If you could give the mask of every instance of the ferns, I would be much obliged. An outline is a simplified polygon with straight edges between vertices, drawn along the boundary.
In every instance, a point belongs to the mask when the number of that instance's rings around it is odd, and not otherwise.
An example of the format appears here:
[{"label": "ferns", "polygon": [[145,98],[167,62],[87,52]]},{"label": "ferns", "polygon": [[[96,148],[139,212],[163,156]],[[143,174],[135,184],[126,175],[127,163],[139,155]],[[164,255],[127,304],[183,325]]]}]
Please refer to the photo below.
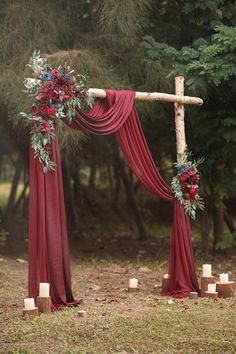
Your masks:
[{"label": "ferns", "polygon": [[186,84],[193,90],[199,88],[204,89],[207,85],[218,86],[223,81],[235,76],[236,74],[236,58],[235,54],[236,46],[236,27],[231,27],[220,25],[215,28],[215,34],[207,41],[201,38],[194,42],[192,48],[191,46],[185,47],[178,51],[176,49],[165,44],[155,42],[153,38],[147,37],[144,38],[144,45],[147,51],[147,58],[150,60],[158,61],[164,58],[166,60],[172,65],[171,76],[182,74],[185,74],[187,78]]}]

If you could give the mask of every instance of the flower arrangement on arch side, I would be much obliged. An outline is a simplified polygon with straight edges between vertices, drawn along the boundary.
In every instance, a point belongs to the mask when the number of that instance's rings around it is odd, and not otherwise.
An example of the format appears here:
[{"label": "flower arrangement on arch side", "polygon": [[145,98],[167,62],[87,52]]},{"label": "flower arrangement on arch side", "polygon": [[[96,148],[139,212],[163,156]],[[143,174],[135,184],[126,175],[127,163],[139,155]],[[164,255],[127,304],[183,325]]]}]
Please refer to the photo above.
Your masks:
[{"label": "flower arrangement on arch side", "polygon": [[51,170],[55,170],[56,165],[52,158],[52,149],[51,151],[52,142],[55,136],[55,124],[61,122],[64,118],[70,121],[74,118],[76,108],[81,108],[82,104],[86,106],[91,107],[93,103],[93,98],[87,94],[85,87],[85,77],[79,74],[75,76],[74,71],[66,64],[55,69],[50,66],[46,59],[41,57],[39,50],[35,50],[27,65],[33,72],[34,77],[24,79],[25,92],[31,97],[33,97],[33,101],[29,113],[20,112],[24,118],[26,124],[31,126],[31,143],[34,150],[34,157],[39,159],[43,166],[43,172],[45,173]]},{"label": "flower arrangement on arch side", "polygon": [[174,163],[174,165],[177,169],[177,176],[173,177],[171,185],[175,196],[180,202],[184,207],[185,213],[189,215],[193,219],[195,219],[197,209],[204,210],[204,205],[203,200],[199,194],[199,188],[200,176],[196,166],[204,162],[204,158],[199,158],[198,160],[188,161],[191,154],[186,151],[183,153],[177,155],[177,162]]}]

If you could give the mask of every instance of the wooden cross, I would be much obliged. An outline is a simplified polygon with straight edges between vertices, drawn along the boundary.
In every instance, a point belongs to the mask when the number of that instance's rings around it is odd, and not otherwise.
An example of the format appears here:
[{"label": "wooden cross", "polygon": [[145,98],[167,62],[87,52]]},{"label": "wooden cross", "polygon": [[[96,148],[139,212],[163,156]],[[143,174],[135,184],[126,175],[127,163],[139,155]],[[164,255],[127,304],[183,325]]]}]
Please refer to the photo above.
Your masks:
[{"label": "wooden cross", "polygon": [[[144,92],[135,92],[135,100],[154,101],[171,102],[175,103],[175,117],[176,139],[176,144],[177,154],[183,154],[185,150],[186,146],[185,128],[184,115],[184,104],[199,105],[200,107],[203,103],[203,100],[201,98],[195,97],[184,96],[184,76],[179,76],[175,78],[175,95],[171,94],[161,93],[156,92],[152,93]],[[91,88],[87,92],[94,97],[106,98],[106,94],[105,90],[101,89]]]}]

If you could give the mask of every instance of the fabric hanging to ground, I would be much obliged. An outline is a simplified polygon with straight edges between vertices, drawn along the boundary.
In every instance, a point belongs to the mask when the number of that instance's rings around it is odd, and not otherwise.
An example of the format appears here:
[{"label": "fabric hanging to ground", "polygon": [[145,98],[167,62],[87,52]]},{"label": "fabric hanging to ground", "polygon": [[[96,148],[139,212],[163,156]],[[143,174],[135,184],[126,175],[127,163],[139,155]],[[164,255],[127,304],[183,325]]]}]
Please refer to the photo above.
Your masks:
[{"label": "fabric hanging to ground", "polygon": [[[77,110],[75,118],[71,122],[65,121],[72,129],[78,129],[91,134],[105,135],[114,134],[130,167],[137,178],[150,192],[161,198],[174,204],[172,232],[169,261],[169,276],[168,285],[163,295],[171,295],[175,297],[185,297],[192,291],[199,291],[193,256],[190,224],[182,206],[174,197],[170,187],[165,182],[159,173],[149,150],[134,103],[135,95],[134,91],[122,91],[106,90],[107,99],[97,99],[94,106],[89,113]],[[71,280],[67,233],[59,147],[57,136],[53,141],[52,156],[57,165],[56,170],[43,174],[40,162],[34,158],[34,152],[30,147],[30,205],[29,228],[29,296],[37,298],[38,292],[38,282],[49,282],[51,286],[51,295],[53,304],[56,309],[62,306],[72,306],[77,304],[73,297],[71,286]]]}]

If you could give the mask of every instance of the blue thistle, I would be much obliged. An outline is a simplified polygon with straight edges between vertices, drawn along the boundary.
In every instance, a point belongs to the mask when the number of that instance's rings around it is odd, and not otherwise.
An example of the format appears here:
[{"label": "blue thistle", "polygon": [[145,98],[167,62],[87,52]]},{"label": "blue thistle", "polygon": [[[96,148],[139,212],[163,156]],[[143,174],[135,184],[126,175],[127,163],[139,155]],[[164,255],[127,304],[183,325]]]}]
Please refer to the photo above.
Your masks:
[{"label": "blue thistle", "polygon": [[78,87],[76,87],[75,90],[76,95],[79,95],[80,93],[80,88]]},{"label": "blue thistle", "polygon": [[42,82],[43,81],[53,81],[53,76],[48,72],[43,72],[41,75]]},{"label": "blue thistle", "polygon": [[181,174],[186,172],[188,169],[186,166],[182,165],[182,166],[177,167],[177,172]]}]

